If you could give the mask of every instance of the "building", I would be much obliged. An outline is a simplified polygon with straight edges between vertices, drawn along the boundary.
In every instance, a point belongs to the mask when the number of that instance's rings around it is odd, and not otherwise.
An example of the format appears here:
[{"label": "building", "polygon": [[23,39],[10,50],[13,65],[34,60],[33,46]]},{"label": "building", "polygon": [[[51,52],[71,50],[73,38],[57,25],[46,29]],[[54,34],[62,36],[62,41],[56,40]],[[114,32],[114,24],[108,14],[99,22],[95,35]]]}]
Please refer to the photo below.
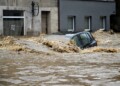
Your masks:
[{"label": "building", "polygon": [[111,29],[110,28],[110,15],[114,14],[115,12],[115,4],[113,0],[59,0],[59,27],[61,32],[70,32],[87,31],[93,31],[97,30],[101,28],[105,30]]},{"label": "building", "polygon": [[101,28],[108,30],[110,27],[110,15],[114,13],[115,11],[115,3],[111,0],[0,0],[0,35],[10,35],[14,36],[33,35],[38,35],[41,33],[49,34],[59,32],[57,31],[64,32],[77,32],[86,30],[89,31],[94,31]]},{"label": "building", "polygon": [[15,36],[30,35],[39,35],[41,33],[54,33],[58,31],[58,11],[57,0],[0,0],[0,35],[11,35]]}]

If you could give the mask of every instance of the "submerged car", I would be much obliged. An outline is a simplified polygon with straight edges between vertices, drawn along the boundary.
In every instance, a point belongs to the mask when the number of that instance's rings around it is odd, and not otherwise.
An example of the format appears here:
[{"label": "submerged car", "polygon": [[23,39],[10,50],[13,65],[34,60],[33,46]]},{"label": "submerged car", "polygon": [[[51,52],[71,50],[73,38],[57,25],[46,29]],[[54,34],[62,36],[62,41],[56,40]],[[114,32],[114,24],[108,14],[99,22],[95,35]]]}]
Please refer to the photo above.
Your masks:
[{"label": "submerged car", "polygon": [[67,34],[66,36],[70,37],[71,42],[72,41],[78,46],[82,49],[90,47],[97,46],[97,42],[94,38],[90,32],[78,32],[80,33],[72,34]]}]

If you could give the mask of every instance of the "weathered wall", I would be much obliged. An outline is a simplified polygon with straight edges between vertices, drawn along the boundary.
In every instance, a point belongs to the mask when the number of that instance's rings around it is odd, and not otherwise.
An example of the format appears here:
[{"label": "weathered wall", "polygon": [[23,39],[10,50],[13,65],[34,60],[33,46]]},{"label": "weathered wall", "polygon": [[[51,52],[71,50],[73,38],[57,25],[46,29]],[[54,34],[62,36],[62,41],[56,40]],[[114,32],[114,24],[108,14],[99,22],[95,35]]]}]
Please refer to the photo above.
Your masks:
[{"label": "weathered wall", "polygon": [[[49,33],[54,33],[58,31],[58,11],[57,4],[57,0],[0,0],[0,34],[3,34],[3,10],[23,10],[24,12],[24,20],[25,18],[24,22],[25,20],[24,25],[25,25],[24,28],[24,35],[27,35],[27,33],[32,31],[34,35],[39,35],[40,32],[41,34],[41,11],[50,11],[50,28]],[[33,24],[33,29],[32,26],[32,19],[31,6],[31,2],[33,1],[38,2],[40,6],[39,11],[39,15],[34,17]]]},{"label": "weathered wall", "polygon": [[88,1],[72,0],[60,0],[60,27],[61,31],[67,31],[68,27],[67,26],[67,17],[70,16],[76,16],[76,31],[83,31],[85,28],[85,23],[84,25],[85,20],[85,16],[92,16],[92,30],[94,31],[100,28],[101,28],[100,21],[100,16],[106,16],[107,18],[107,29],[111,28],[110,27],[110,16],[114,11],[115,13],[115,3],[113,2],[104,2],[92,1]]},{"label": "weathered wall", "polygon": [[0,6],[0,35],[2,35],[3,31],[3,17],[2,19],[3,15],[2,17],[3,11],[1,10],[2,8]]},{"label": "weathered wall", "polygon": [[39,0],[39,3],[41,7],[57,7],[57,4],[58,0]]},{"label": "weathered wall", "polygon": [[57,1],[59,0],[0,0],[0,6],[8,6],[6,5],[12,6],[17,5],[18,6],[22,6],[27,7],[25,6],[30,6],[31,2],[34,1],[39,3],[40,7],[57,7]]}]

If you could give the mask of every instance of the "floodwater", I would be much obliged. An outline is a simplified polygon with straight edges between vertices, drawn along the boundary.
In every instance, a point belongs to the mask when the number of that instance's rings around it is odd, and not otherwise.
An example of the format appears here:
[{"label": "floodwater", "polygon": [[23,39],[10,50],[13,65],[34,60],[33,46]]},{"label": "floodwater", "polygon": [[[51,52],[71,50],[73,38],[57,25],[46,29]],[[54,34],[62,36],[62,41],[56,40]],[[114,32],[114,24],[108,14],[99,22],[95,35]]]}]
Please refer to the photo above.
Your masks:
[{"label": "floodwater", "polygon": [[[79,49],[72,45],[67,43],[68,39],[65,39],[65,36],[59,35],[57,35],[45,36],[46,41],[45,39],[41,37],[23,37],[18,38],[12,37],[0,37],[0,86],[120,86],[120,38],[120,34],[110,34],[107,32],[99,31],[98,31],[93,34],[96,40],[97,40],[98,46],[96,47],[78,51],[80,50]],[[79,50],[75,52],[77,48]]]},{"label": "floodwater", "polygon": [[5,50],[0,50],[0,86],[120,86],[120,53],[93,53],[81,54],[73,53],[53,54],[49,55],[36,53],[30,53],[20,52]]}]

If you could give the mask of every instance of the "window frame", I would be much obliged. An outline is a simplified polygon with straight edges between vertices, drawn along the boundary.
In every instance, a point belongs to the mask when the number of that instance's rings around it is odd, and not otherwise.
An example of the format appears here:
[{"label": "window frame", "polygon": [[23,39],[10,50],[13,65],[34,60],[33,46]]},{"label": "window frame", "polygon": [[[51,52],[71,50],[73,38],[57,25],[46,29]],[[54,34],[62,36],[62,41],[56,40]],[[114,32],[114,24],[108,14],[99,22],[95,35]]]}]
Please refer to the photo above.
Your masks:
[{"label": "window frame", "polygon": [[[92,16],[85,16],[85,27],[84,25],[85,29],[85,30],[90,31],[92,30]],[[87,24],[88,24],[88,25],[87,26]],[[87,27],[87,28],[86,29],[86,27]]]},{"label": "window frame", "polygon": [[[70,32],[74,32],[76,27],[76,16],[69,16],[67,17],[68,25],[67,23],[68,26],[67,31]],[[72,28],[69,28],[69,18],[72,18]],[[70,20],[70,22],[71,22],[71,21]]]},{"label": "window frame", "polygon": [[106,30],[107,24],[107,16],[100,16],[100,23],[101,27],[100,25],[101,29]]},{"label": "window frame", "polygon": [[[3,10],[3,16],[2,17],[3,21],[5,19],[23,19],[23,31],[24,29],[23,34],[24,36],[26,34],[25,25],[25,15],[24,10]],[[19,15],[11,15],[7,14],[7,16],[4,12],[7,12],[5,11],[11,12],[9,11],[14,12],[16,11],[22,14]],[[4,34],[4,29],[3,32]]]}]

